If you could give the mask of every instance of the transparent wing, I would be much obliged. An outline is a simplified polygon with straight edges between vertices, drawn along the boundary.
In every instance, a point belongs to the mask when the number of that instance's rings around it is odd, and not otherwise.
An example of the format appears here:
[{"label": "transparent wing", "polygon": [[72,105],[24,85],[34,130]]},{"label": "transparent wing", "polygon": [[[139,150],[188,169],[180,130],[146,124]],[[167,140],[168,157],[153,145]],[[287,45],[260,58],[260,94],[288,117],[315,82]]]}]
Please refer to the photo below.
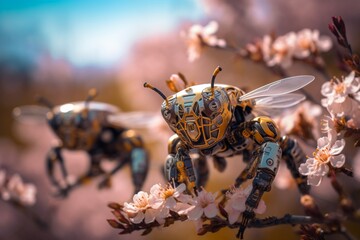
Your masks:
[{"label": "transparent wing", "polygon": [[169,128],[166,124],[160,113],[144,112],[122,112],[118,114],[108,115],[108,121],[113,124],[130,129],[136,130],[142,137],[146,143],[163,141],[167,141],[172,134]]},{"label": "transparent wing", "polygon": [[288,93],[288,94],[273,96],[259,98],[255,99],[254,112],[257,115],[267,115],[275,117],[276,116],[280,115],[283,111],[284,108],[291,108],[305,99],[305,96],[301,94],[292,93]]},{"label": "transparent wing", "polygon": [[144,112],[137,111],[133,112],[121,112],[117,114],[112,114],[108,116],[108,121],[113,124],[128,128],[135,129],[147,129],[156,127],[161,124],[163,124],[163,120],[160,113]]},{"label": "transparent wing", "polygon": [[46,122],[46,116],[49,111],[49,108],[41,106],[35,105],[26,105],[18,107],[17,107],[13,109],[13,117],[18,121],[24,123],[28,123],[33,124],[38,123],[42,123]]},{"label": "transparent wing", "polygon": [[302,76],[297,76],[286,78],[267,84],[241,96],[240,96],[239,100],[241,101],[251,99],[262,97],[281,95],[289,93],[297,90],[305,86],[311,82],[315,79],[315,77],[310,75],[300,75]]},{"label": "transparent wing", "polygon": [[291,107],[299,103],[305,99],[305,96],[301,94],[291,93],[287,93],[289,94],[271,96],[259,98],[255,99],[255,107],[258,108],[286,108]]}]

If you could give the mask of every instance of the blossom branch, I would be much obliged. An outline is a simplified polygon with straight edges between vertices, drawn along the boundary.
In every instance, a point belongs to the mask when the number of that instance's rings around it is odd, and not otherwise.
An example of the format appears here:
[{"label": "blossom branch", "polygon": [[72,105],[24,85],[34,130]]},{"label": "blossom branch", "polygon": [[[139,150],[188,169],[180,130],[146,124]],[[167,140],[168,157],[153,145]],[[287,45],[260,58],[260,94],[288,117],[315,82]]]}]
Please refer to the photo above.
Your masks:
[{"label": "blossom branch", "polygon": [[348,41],[346,32],[346,28],[345,23],[340,15],[336,17],[332,17],[332,22],[328,24],[329,29],[333,34],[336,38],[339,45],[346,49],[348,52],[349,56],[344,57],[344,59],[343,59],[347,66],[348,66],[359,75],[360,75],[360,60],[358,55],[353,53],[352,47]]},{"label": "blossom branch", "polygon": [[355,210],[352,200],[350,199],[342,186],[338,181],[336,177],[336,173],[334,169],[332,168],[329,172],[329,176],[331,180],[331,184],[332,186],[339,196],[340,205],[343,212],[348,215],[351,216],[354,214]]},{"label": "blossom branch", "polygon": [[233,52],[238,56],[244,59],[249,59],[255,62],[262,63],[275,73],[283,77],[285,76],[282,73],[281,68],[287,68],[291,66],[294,60],[301,61],[310,65],[324,76],[325,79],[330,80],[329,74],[327,73],[323,59],[319,53],[327,51],[332,47],[332,43],[329,37],[320,35],[318,30],[304,29],[296,33],[292,32],[278,37],[267,35],[261,39],[257,39],[254,43],[250,43],[243,47],[238,47],[230,46],[222,39],[217,38],[215,34],[218,29],[218,23],[214,21],[205,26],[193,25],[188,32],[183,34],[187,41],[188,47],[188,53],[189,61],[193,61],[200,57],[203,48],[208,47]]},{"label": "blossom branch", "polygon": [[[141,234],[144,235],[149,234],[155,226],[156,227],[162,226],[162,225],[156,221],[148,223],[143,222],[136,224],[131,222],[123,212],[123,206],[117,203],[111,203],[107,206],[112,209],[113,209],[112,214],[116,217],[116,221],[115,219],[107,219],[108,223],[114,228],[121,229],[122,231],[118,234],[126,234],[130,233],[134,231],[139,231],[143,230],[145,231]],[[163,225],[165,227],[167,227],[173,224],[177,221],[183,221],[187,220],[187,216],[183,215],[180,215],[174,211],[169,210],[170,216],[165,218],[165,222]]]}]

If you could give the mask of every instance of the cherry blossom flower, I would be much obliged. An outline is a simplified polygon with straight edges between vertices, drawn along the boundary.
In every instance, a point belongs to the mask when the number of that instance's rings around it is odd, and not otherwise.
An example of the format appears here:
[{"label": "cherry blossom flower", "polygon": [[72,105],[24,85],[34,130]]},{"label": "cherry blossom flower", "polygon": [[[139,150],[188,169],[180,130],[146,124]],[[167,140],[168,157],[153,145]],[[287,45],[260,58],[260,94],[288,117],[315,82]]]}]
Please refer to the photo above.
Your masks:
[{"label": "cherry blossom flower", "polygon": [[313,158],[308,158],[305,163],[302,163],[299,168],[299,172],[304,175],[308,177],[308,184],[316,186],[320,185],[323,176],[327,174],[329,170],[329,162],[333,168],[340,168],[344,165],[345,161],[345,155],[340,153],[343,149],[345,145],[344,139],[338,140],[332,144],[332,140],[327,137],[323,137],[318,139],[317,148],[315,152]]},{"label": "cherry blossom flower", "polygon": [[157,215],[159,215],[159,211],[155,211],[157,210],[151,208],[151,206],[149,202],[150,197],[148,193],[143,191],[139,192],[133,196],[133,201],[134,202],[130,203],[125,202],[123,210],[127,213],[130,219],[133,223],[139,223],[143,221],[144,219],[145,223],[150,223],[154,221]]},{"label": "cherry blossom flower", "polygon": [[[237,221],[241,214],[243,212],[247,209],[245,203],[252,189],[251,185],[244,189],[240,188],[235,188],[228,192],[227,192],[226,196],[228,200],[227,201],[224,208],[227,213],[228,213],[228,219],[230,224],[233,224]],[[263,200],[262,199],[259,203],[258,207],[254,210],[255,213],[262,214],[266,211],[266,206]]]},{"label": "cherry blossom flower", "polygon": [[170,77],[170,79],[166,81],[166,82],[169,87],[173,92],[177,92],[183,90],[185,88],[185,84],[184,82],[178,74],[172,74]]},{"label": "cherry blossom flower", "polygon": [[140,223],[144,220],[146,224],[150,223],[156,220],[158,223],[162,224],[165,222],[165,218],[169,216],[169,211],[172,210],[177,212],[180,214],[186,214],[190,208],[194,206],[187,204],[192,199],[190,195],[182,194],[186,189],[185,184],[181,184],[175,188],[169,184],[164,187],[160,184],[156,184],[151,187],[149,195],[147,192],[141,191],[134,195],[132,204],[125,202],[123,210],[128,216],[131,221],[136,224]]},{"label": "cherry blossom flower", "polygon": [[202,191],[198,193],[198,195],[195,199],[195,204],[192,209],[188,212],[188,218],[191,220],[198,220],[202,217],[203,213],[207,218],[211,218],[215,217],[218,213],[218,208],[217,204],[215,200],[218,193],[214,193],[208,192],[204,189],[202,189]]},{"label": "cherry blossom flower", "polygon": [[190,197],[192,196],[183,194],[183,193],[186,189],[186,185],[182,183],[178,187],[174,188],[169,184],[164,187],[159,184],[154,185],[150,190],[150,192],[151,196],[149,201],[153,208],[157,209],[163,206],[169,209],[174,209],[177,203],[177,200],[185,203],[189,201],[189,197],[192,198]]},{"label": "cherry blossom flower", "polygon": [[283,133],[288,135],[290,134],[298,136],[304,139],[312,139],[316,140],[320,137],[320,133],[318,130],[319,128],[317,119],[319,118],[322,113],[322,109],[319,105],[313,104],[309,101],[305,101],[298,105],[295,111],[287,111],[282,115],[278,118],[274,119]]},{"label": "cherry blossom flower", "polygon": [[[35,185],[29,183],[25,184],[22,179],[18,174],[14,174],[16,175],[11,176],[6,185],[3,185],[3,188],[1,192],[2,197],[5,201],[12,200],[18,201],[20,204],[31,206],[29,205],[34,205],[36,201],[36,193],[37,189],[36,189]],[[5,179],[5,174],[3,171],[1,178]]]},{"label": "cherry blossom flower", "polygon": [[271,44],[270,48],[269,49],[269,44],[270,42],[269,37],[265,36],[264,41],[264,47],[263,52],[264,60],[268,66],[272,67],[276,65],[280,65],[281,67],[286,68],[290,67],[292,63],[294,48],[296,41],[296,34],[293,32],[291,32],[287,34],[279,37],[274,40]]},{"label": "cherry blossom flower", "polygon": [[[359,93],[360,85],[360,79],[355,77],[355,72],[353,71],[346,77],[341,79],[335,78],[330,81],[323,84],[321,90],[322,95],[326,97],[325,99],[322,99],[322,105],[327,108],[330,113],[338,117],[351,115],[353,111],[358,111],[359,109],[360,91]],[[351,98],[349,97],[351,94]]]},{"label": "cherry blossom flower", "polygon": [[218,23],[215,21],[211,21],[208,25],[204,26],[202,26],[197,24],[192,26],[187,33],[183,33],[182,35],[187,39],[188,51],[188,58],[190,62],[191,62],[199,58],[203,48],[205,45],[212,46],[226,47],[226,42],[222,39],[218,39],[214,34],[217,32],[218,28]]},{"label": "cherry blossom flower", "polygon": [[321,38],[318,30],[304,29],[297,33],[295,49],[294,50],[294,56],[301,59],[309,57],[312,54],[318,52],[325,52],[331,49],[332,46],[332,42],[330,37],[326,36],[321,36]]}]

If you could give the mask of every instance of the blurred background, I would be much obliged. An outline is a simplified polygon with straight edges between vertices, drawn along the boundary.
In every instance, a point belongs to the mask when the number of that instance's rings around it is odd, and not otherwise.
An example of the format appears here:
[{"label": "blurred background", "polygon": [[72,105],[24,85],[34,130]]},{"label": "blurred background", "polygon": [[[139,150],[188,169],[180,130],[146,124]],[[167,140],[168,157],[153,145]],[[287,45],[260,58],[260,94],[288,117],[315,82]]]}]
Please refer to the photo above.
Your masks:
[{"label": "blurred background", "polygon": [[[358,29],[360,21],[360,5],[358,0],[304,0],[300,1],[272,0],[189,0],[118,1],[24,0],[2,0],[0,6],[0,166],[11,172],[20,173],[26,182],[33,182],[38,188],[36,204],[31,208],[52,226],[47,230],[42,230],[22,213],[4,202],[0,202],[0,239],[140,239],[140,233],[118,236],[117,231],[109,226],[105,219],[113,218],[106,204],[111,201],[129,201],[133,193],[129,168],[125,167],[115,175],[112,188],[98,191],[96,181],[75,190],[65,199],[54,198],[45,170],[45,156],[57,139],[43,120],[26,124],[13,121],[12,110],[18,106],[36,104],[36,96],[44,96],[57,105],[86,99],[89,89],[95,87],[100,91],[96,100],[116,105],[124,112],[133,111],[160,112],[161,97],[142,87],[145,81],[151,82],[167,95],[171,94],[164,83],[172,73],[182,72],[189,80],[207,84],[215,67],[220,64],[223,70],[216,81],[252,89],[280,78],[261,65],[237,58],[233,53],[206,48],[199,60],[191,63],[187,59],[185,42],[179,35],[193,24],[205,25],[213,19],[220,23],[217,35],[233,45],[243,46],[258,37],[274,32],[280,35],[292,31],[298,31],[304,28],[319,29],[321,35],[331,35],[327,28],[332,16],[342,16],[347,26],[348,38],[355,52],[360,53],[360,33]],[[145,136],[151,159],[149,176],[144,187],[145,192],[157,182],[163,182],[160,169],[167,154],[167,140],[171,133],[165,126],[157,132],[156,137]],[[167,228],[157,229],[141,239],[235,239],[236,230],[223,229],[217,233],[197,237],[194,223],[177,223]],[[299,195],[295,187],[285,189],[276,187],[264,197],[268,208],[265,216],[281,216],[287,213],[301,214],[302,210],[298,203]],[[214,192],[229,186],[244,167],[239,158],[229,159],[227,170],[220,175],[210,164],[210,180],[206,190]],[[299,239],[291,226],[278,226],[272,228],[247,230],[246,235],[249,239]],[[296,63],[288,71],[290,75],[301,74],[311,74],[316,76],[316,83],[306,89],[315,99],[320,100],[320,87],[325,79],[308,66]],[[65,151],[65,162],[71,174],[78,175],[85,171],[88,161],[86,153]],[[320,202],[326,207],[336,203],[336,195],[326,183],[314,191]],[[335,47],[324,55],[330,76],[344,74],[337,69],[336,42]],[[348,186],[355,199],[359,201],[359,186]],[[349,229],[357,227],[350,224]]]}]

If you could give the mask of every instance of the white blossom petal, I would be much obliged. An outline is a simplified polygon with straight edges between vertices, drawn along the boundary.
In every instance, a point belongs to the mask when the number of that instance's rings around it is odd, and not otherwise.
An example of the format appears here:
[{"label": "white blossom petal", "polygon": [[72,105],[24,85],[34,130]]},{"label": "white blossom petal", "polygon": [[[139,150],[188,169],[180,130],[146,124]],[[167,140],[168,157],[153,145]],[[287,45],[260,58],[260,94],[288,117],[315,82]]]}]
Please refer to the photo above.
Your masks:
[{"label": "white blossom petal", "polygon": [[309,185],[318,186],[320,185],[322,178],[322,176],[310,175],[307,178],[307,180]]},{"label": "white blossom petal", "polygon": [[334,145],[331,148],[329,152],[332,155],[336,155],[338,154],[344,149],[345,145],[345,141],[346,140],[343,139],[335,141]]},{"label": "white blossom petal", "polygon": [[246,200],[246,196],[242,197],[244,198],[235,198],[233,202],[232,203],[232,208],[236,209],[236,210],[241,212],[245,211],[246,207],[245,204]]},{"label": "white blossom petal", "polygon": [[345,156],[344,154],[340,154],[340,155],[330,157],[330,161],[332,166],[337,168],[341,168],[344,165],[345,161]]},{"label": "white blossom petal", "polygon": [[209,35],[211,35],[217,32],[219,26],[217,22],[216,21],[213,21],[209,22],[207,26],[205,26],[203,30],[204,34]]},{"label": "white blossom petal", "polygon": [[171,197],[167,198],[165,202],[167,203],[165,205],[166,207],[171,209],[174,208],[177,203],[176,202],[175,198],[174,197]]},{"label": "white blossom petal", "polygon": [[355,77],[355,71],[352,71],[346,78],[345,76],[344,82],[347,86],[351,86],[353,81],[354,81]]},{"label": "white blossom petal", "polygon": [[152,208],[148,209],[145,212],[144,222],[147,224],[155,221],[156,216],[159,214],[159,211],[155,209],[150,209]]},{"label": "white blossom petal", "polygon": [[324,83],[321,88],[321,94],[324,96],[331,96],[335,94],[334,90],[332,86],[331,82],[328,81]]},{"label": "white blossom petal", "polygon": [[159,198],[151,197],[150,196],[149,202],[149,206],[150,206],[155,209],[157,209],[161,207],[164,203],[164,200]]},{"label": "white blossom petal", "polygon": [[320,164],[319,167],[317,176],[318,175],[325,176],[329,171],[329,166],[326,164]]},{"label": "white blossom petal", "polygon": [[329,51],[332,47],[332,41],[330,37],[326,36],[322,36],[319,38],[319,42],[317,46],[319,51],[324,52],[325,52]]},{"label": "white blossom petal", "polygon": [[318,148],[321,148],[319,149],[326,147],[328,144],[329,146],[329,139],[326,137],[322,137],[318,139],[317,144]]},{"label": "white blossom petal", "polygon": [[239,211],[232,211],[228,212],[228,220],[230,224],[234,224],[239,219],[240,213]]},{"label": "white blossom petal", "polygon": [[198,220],[202,215],[204,211],[203,208],[200,207],[200,206],[196,206],[188,212],[188,218],[191,220]]},{"label": "white blossom petal", "polygon": [[141,222],[142,222],[142,221],[144,218],[144,213],[141,211],[139,211],[136,215],[135,217],[129,219],[134,223],[137,224]]},{"label": "white blossom petal", "polygon": [[207,218],[212,218],[216,216],[218,212],[218,209],[216,204],[210,204],[204,208],[204,213]]},{"label": "white blossom petal", "polygon": [[177,212],[178,214],[183,215],[187,215],[189,211],[193,209],[194,207],[195,206],[186,203],[178,202],[176,206],[175,206],[173,210]]},{"label": "white blossom petal", "polygon": [[176,198],[177,200],[183,203],[193,203],[194,201],[191,195],[185,194],[181,194],[177,197]]},{"label": "white blossom petal", "polygon": [[182,183],[176,188],[177,192],[181,193],[185,191],[186,189],[186,185],[183,183]]},{"label": "white blossom petal", "polygon": [[301,174],[306,176],[307,175],[311,174],[312,172],[310,168],[312,167],[309,167],[313,164],[311,164],[314,160],[314,158],[310,158],[304,163],[300,164],[299,171]]}]

